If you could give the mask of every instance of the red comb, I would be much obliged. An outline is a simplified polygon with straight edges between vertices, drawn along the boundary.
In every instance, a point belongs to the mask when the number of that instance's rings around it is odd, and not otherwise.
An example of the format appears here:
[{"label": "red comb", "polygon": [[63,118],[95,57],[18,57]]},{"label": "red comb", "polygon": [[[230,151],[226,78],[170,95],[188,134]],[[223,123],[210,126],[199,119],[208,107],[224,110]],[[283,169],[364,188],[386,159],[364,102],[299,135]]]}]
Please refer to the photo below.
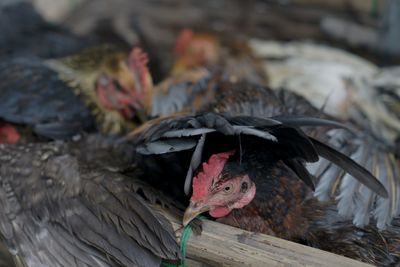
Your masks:
[{"label": "red comb", "polygon": [[184,55],[185,51],[187,48],[194,35],[194,33],[191,29],[187,28],[182,30],[177,39],[175,46],[175,55],[179,57]]},{"label": "red comb", "polygon": [[0,122],[0,144],[14,144],[18,142],[21,137],[16,128],[11,125],[11,124]]},{"label": "red comb", "polygon": [[149,73],[147,65],[149,61],[148,55],[141,48],[135,47],[131,52],[129,56],[129,65],[130,67],[138,72],[141,86],[144,88],[147,86],[147,81],[146,77]]},{"label": "red comb", "polygon": [[205,196],[206,196],[213,182],[216,182],[216,180],[223,169],[226,163],[230,156],[234,154],[234,151],[227,151],[229,152],[224,152],[212,155],[207,163],[203,163],[203,170],[197,176],[193,178],[193,194],[191,198],[194,202],[200,200]]}]

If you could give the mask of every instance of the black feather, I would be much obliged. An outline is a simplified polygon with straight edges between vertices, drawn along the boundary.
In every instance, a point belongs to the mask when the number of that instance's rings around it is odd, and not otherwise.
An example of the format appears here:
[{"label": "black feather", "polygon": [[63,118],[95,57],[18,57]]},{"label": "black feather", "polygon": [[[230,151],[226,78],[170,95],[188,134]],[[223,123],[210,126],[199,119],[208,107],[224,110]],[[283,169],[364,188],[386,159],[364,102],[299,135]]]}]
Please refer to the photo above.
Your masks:
[{"label": "black feather", "polygon": [[382,184],[368,171],[353,160],[345,155],[313,138],[310,137],[310,139],[313,143],[315,148],[319,155],[323,157],[342,168],[351,175],[363,184],[379,195],[385,198],[388,198],[388,193]]},{"label": "black feather", "polygon": [[301,180],[313,190],[315,190],[315,179],[308,171],[304,165],[300,160],[292,159],[286,159],[282,161],[288,166],[288,167],[294,171]]},{"label": "black feather", "polygon": [[309,126],[313,127],[318,126],[329,126],[337,128],[341,128],[346,129],[352,132],[354,132],[354,130],[349,126],[342,123],[336,121],[318,118],[304,116],[284,115],[279,115],[281,116],[277,116],[271,117],[274,119],[278,121],[279,121],[286,126],[293,127],[298,127]]},{"label": "black feather", "polygon": [[280,127],[270,131],[278,140],[278,151],[276,148],[274,151],[278,158],[284,159],[287,158],[301,158],[308,162],[315,162],[319,160],[319,157],[315,149],[313,144],[305,134],[301,130],[294,128],[284,127]]}]

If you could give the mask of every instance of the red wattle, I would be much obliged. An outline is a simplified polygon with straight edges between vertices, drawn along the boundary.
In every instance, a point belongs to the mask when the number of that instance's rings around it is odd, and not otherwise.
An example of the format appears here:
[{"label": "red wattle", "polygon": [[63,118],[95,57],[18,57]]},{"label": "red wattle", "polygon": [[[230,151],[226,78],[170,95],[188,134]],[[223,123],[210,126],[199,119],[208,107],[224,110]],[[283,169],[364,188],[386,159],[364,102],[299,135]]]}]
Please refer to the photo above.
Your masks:
[{"label": "red wattle", "polygon": [[225,206],[226,207],[219,207],[209,211],[209,213],[212,217],[217,218],[223,217],[227,215],[231,212],[231,208],[230,210],[229,208]]}]

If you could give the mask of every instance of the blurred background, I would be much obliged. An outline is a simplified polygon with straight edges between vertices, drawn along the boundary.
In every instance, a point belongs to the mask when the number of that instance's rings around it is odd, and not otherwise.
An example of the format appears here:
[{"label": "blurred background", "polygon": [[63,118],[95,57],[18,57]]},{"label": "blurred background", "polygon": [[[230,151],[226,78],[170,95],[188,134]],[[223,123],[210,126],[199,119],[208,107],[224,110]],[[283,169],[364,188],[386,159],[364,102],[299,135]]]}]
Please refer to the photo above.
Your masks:
[{"label": "blurred background", "polygon": [[184,28],[190,28],[196,31],[210,31],[227,37],[290,41],[297,40],[307,41],[339,47],[362,56],[380,66],[398,64],[400,60],[400,29],[400,2],[395,0],[289,0],[271,1],[251,0],[247,1],[207,0],[198,1],[160,0],[141,1],[137,0],[56,0],[0,0],[1,6],[7,7],[20,3],[32,3],[36,9],[46,20],[60,25],[82,36],[88,36],[101,41],[119,42],[130,46],[138,44],[143,44],[153,60],[151,65],[155,81],[160,80],[173,64],[173,47],[180,31]]}]

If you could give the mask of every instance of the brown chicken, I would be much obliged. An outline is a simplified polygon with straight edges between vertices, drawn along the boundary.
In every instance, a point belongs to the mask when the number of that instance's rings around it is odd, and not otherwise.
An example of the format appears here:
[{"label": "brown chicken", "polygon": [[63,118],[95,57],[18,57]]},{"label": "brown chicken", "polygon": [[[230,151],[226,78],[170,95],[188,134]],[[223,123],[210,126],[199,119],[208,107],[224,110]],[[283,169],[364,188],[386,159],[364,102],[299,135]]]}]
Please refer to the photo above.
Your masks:
[{"label": "brown chicken", "polygon": [[[393,217],[399,214],[400,199],[399,164],[394,155],[395,147],[380,138],[375,136],[354,121],[345,121],[346,125],[353,130],[353,133],[340,129],[321,128],[317,129],[304,128],[309,135],[315,137],[336,148],[343,153],[349,156],[376,176],[384,184],[390,195],[389,201],[378,198],[375,202],[375,195],[361,186],[356,180],[325,160],[306,165],[308,169],[318,180],[315,194],[319,200],[327,200],[334,196],[338,201],[339,213],[345,217],[354,219],[354,225],[363,226],[368,224],[372,214],[379,228],[383,229],[389,224]],[[204,70],[195,70],[181,75],[179,79],[169,79],[165,87],[157,86],[148,112],[153,115],[166,115],[183,110],[190,111],[209,111],[263,117],[286,115],[303,115],[331,119],[331,117],[313,107],[308,101],[294,93],[284,90],[273,90],[244,81],[238,82],[232,82],[218,75],[214,75]],[[199,78],[196,83],[195,78]]]},{"label": "brown chicken", "polygon": [[251,48],[248,44],[246,40],[234,36],[218,34],[210,32],[195,32],[190,29],[183,29],[178,37],[175,46],[175,62],[172,69],[172,75],[177,74],[203,67],[223,72],[229,80],[233,81],[246,80],[254,83],[263,84],[267,83],[267,78],[264,73],[262,66],[262,61],[255,56]]},{"label": "brown chicken", "polygon": [[[185,185],[185,192],[190,195],[191,176],[195,176],[192,187],[191,201],[184,218],[184,225],[201,212],[209,211],[211,216],[222,222],[253,231],[270,234],[382,266],[399,264],[400,229],[399,224],[399,196],[398,165],[386,144],[358,129],[355,123],[346,123],[351,130],[336,128],[323,123],[325,127],[308,127],[322,124],[320,120],[301,117],[300,114],[327,117],[320,111],[313,108],[305,99],[284,90],[278,92],[244,82],[235,83],[208,76],[206,82],[202,80],[191,86],[201,92],[211,92],[210,102],[200,106],[199,110],[225,113],[222,118],[207,114],[197,117],[167,118],[161,121],[151,122],[152,126],[145,125],[135,133],[140,135],[146,143],[138,151],[144,154],[177,154],[183,165],[189,166],[187,173],[181,174],[177,184]],[[369,182],[377,183],[376,179],[354,162],[359,162],[377,176],[387,190],[387,196]],[[337,153],[325,143],[351,156],[352,160]],[[315,183],[316,189],[313,197],[311,189]],[[332,197],[336,197],[338,203],[332,202]],[[320,202],[317,198],[331,201]],[[267,135],[258,130],[268,131]],[[298,127],[304,127],[303,133]],[[269,117],[273,120],[261,119]]]}]

